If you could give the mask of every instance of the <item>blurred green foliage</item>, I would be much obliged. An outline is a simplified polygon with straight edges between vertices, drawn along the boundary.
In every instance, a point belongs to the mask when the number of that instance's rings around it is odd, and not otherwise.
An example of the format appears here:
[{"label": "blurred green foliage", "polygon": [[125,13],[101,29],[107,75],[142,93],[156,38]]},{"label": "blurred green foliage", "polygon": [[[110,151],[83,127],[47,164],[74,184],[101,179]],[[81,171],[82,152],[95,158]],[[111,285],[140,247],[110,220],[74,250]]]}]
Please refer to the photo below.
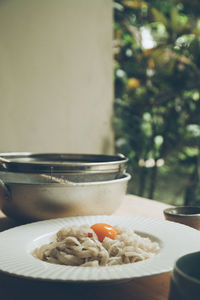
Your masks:
[{"label": "blurred green foliage", "polygon": [[129,192],[150,198],[162,200],[170,203],[177,204],[176,196],[179,200],[179,204],[200,204],[200,177],[199,173],[200,163],[200,42],[200,1],[188,0],[180,1],[170,0],[166,1],[158,0],[143,1],[135,0],[114,0],[114,54],[115,76],[115,113],[114,122],[116,151],[125,154],[129,159],[128,170],[133,174],[132,181],[129,188]]}]

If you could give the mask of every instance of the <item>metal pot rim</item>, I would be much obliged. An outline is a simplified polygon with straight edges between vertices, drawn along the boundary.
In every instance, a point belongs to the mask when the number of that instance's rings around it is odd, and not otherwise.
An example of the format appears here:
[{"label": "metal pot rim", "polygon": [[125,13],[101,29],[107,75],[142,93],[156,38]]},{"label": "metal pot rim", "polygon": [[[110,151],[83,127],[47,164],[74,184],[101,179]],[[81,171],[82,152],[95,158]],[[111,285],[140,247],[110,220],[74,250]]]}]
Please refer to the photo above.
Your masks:
[{"label": "metal pot rim", "polygon": [[34,188],[34,186],[37,187],[54,188],[58,188],[77,187],[86,187],[93,186],[98,185],[96,186],[103,185],[101,186],[106,185],[117,184],[121,182],[126,182],[130,180],[131,179],[131,175],[128,173],[124,173],[121,178],[113,179],[112,180],[100,181],[81,182],[73,182],[69,181],[68,183],[53,183],[55,182],[49,183],[26,183],[10,182],[5,184],[9,186],[12,185],[25,186],[29,186]]},{"label": "metal pot rim", "polygon": [[0,166],[2,171],[14,172],[23,173],[46,173],[50,174],[52,173],[85,172],[123,172],[125,170],[125,166],[128,160],[123,154],[111,155],[88,154],[56,153],[44,153],[22,152],[8,152],[6,153],[0,153]]}]

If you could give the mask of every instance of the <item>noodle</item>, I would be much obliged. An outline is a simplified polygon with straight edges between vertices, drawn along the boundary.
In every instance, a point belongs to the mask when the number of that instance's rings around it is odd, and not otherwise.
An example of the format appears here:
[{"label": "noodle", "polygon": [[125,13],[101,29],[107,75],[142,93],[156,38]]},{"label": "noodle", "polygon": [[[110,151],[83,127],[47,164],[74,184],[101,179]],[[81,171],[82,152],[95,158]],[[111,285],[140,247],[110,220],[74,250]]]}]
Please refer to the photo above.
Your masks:
[{"label": "noodle", "polygon": [[65,227],[58,231],[53,241],[46,245],[42,245],[41,247],[34,250],[33,255],[38,258],[46,262],[74,266],[105,266],[118,265],[138,262],[150,258],[159,252],[160,248],[158,242],[153,242],[148,238],[144,238],[137,234],[131,229],[123,229],[115,225],[115,230],[117,231],[117,235],[115,239],[105,237],[102,244],[98,239],[94,231],[87,225],[76,226],[76,225],[72,227]]}]

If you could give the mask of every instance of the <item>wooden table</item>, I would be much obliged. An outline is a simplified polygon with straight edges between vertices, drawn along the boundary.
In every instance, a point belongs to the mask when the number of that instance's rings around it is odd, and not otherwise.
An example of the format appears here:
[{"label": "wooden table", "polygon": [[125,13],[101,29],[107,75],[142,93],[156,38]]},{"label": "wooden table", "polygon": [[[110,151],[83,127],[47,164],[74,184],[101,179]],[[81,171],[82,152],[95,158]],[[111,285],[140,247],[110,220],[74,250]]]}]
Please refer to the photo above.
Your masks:
[{"label": "wooden table", "polygon": [[[98,300],[102,299],[107,300],[163,300],[167,300],[168,296],[170,279],[170,273],[166,273],[164,274],[151,276],[144,278],[135,279],[125,283],[100,286],[70,285],[72,284],[38,281],[14,277],[4,274],[0,272],[0,300],[37,300],[43,300],[62,300],[66,299],[77,300],[86,299],[88,300],[93,299]],[[168,205],[155,201],[131,195],[126,195],[121,206],[113,215],[128,215],[150,217],[163,219],[163,211]],[[0,231],[19,225],[8,218],[0,211]]]}]

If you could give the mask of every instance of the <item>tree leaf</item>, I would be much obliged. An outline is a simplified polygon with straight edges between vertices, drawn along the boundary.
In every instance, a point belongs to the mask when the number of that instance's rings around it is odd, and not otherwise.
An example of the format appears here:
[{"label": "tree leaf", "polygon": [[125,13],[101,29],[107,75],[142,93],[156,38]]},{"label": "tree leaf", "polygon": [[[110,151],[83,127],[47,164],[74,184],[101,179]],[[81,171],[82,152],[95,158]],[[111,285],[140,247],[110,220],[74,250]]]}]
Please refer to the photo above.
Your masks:
[{"label": "tree leaf", "polygon": [[158,22],[163,23],[167,28],[168,24],[168,20],[163,13],[159,11],[155,8],[152,8],[151,11],[155,21]]},{"label": "tree leaf", "polygon": [[179,14],[177,9],[174,5],[171,9],[170,14],[170,24],[173,31],[177,32],[180,25],[179,20]]}]

